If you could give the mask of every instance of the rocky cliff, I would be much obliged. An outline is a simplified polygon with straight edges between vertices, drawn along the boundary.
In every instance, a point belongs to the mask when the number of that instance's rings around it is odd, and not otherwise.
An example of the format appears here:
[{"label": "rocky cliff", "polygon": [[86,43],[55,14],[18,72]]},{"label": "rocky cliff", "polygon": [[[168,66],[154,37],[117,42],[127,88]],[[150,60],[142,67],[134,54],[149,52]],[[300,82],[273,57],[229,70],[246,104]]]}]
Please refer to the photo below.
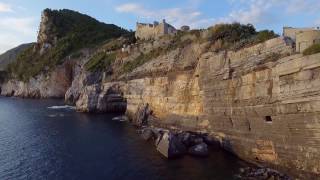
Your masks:
[{"label": "rocky cliff", "polygon": [[[208,133],[227,150],[248,161],[273,167],[288,173],[296,177],[302,177],[311,179],[320,176],[320,128],[319,124],[320,80],[320,54],[305,56],[294,52],[294,46],[286,38],[280,37],[264,41],[253,43],[252,38],[248,41],[249,45],[243,45],[243,41],[233,48],[220,40],[216,29],[179,33],[174,36],[168,35],[155,40],[141,41],[135,42],[127,36],[104,42],[98,46],[79,50],[78,56],[72,55],[65,57],[62,64],[45,73],[41,73],[25,82],[13,78],[1,85],[1,95],[29,97],[64,97],[67,103],[75,105],[78,111],[85,112],[126,112],[133,122],[137,124]],[[231,38],[230,42],[238,41]]]},{"label": "rocky cliff", "polygon": [[[80,97],[76,101],[77,109],[82,112],[105,110],[101,105],[107,95],[108,90],[113,87],[117,87],[120,96],[126,98],[127,108],[127,114],[134,120],[136,114],[147,105],[152,111],[152,116],[148,119],[149,125],[209,133],[219,141],[224,148],[244,159],[255,163],[262,164],[276,168],[295,176],[315,178],[320,175],[319,158],[320,133],[318,106],[318,99],[320,90],[318,72],[320,54],[305,56],[295,54],[292,46],[281,37],[238,51],[208,52],[205,44],[194,43],[156,58],[140,66],[130,73],[122,80],[110,81],[103,79],[98,83],[83,87],[79,94],[72,97]],[[65,97],[67,101],[71,94]]]}]

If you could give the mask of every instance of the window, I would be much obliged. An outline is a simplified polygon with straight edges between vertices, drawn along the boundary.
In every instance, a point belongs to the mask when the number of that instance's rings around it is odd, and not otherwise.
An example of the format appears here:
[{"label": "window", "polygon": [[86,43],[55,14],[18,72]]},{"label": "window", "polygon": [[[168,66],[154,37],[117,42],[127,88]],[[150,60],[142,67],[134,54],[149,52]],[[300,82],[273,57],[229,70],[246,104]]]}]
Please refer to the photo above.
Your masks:
[{"label": "window", "polygon": [[268,123],[272,123],[272,117],[270,116],[265,116],[265,121]]}]

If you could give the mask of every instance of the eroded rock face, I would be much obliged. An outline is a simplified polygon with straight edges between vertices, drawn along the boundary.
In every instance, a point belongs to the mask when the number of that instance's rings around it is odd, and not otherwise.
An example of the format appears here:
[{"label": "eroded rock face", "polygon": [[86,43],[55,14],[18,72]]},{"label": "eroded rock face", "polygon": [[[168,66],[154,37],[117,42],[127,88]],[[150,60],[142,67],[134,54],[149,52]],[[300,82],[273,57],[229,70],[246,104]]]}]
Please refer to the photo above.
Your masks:
[{"label": "eroded rock face", "polygon": [[95,84],[90,86],[86,86],[82,91],[80,94],[79,98],[76,103],[77,110],[81,112],[104,112],[123,113],[126,111],[127,105],[126,99],[123,97],[116,84],[116,86],[115,87],[112,83],[103,87],[102,88],[100,84]]},{"label": "eroded rock face", "polygon": [[[318,121],[320,116],[318,102],[320,89],[319,82],[320,54],[310,56],[290,55],[291,47],[286,45],[281,38],[278,38],[256,46],[235,52],[230,52],[226,54],[218,54],[210,53],[204,54],[200,60],[200,88],[203,92],[203,102],[204,112],[203,120],[208,120],[209,124],[208,131],[214,134],[224,148],[236,154],[244,159],[274,167],[287,172],[295,176],[313,178],[320,175],[319,153],[320,135],[319,137],[320,127]],[[272,59],[275,55],[284,57],[276,60]]]},{"label": "eroded rock face", "polygon": [[54,46],[55,46],[58,37],[56,36],[53,23],[53,17],[50,16],[50,10],[47,9],[42,12],[40,26],[38,35],[37,40],[37,45],[40,50],[40,53],[41,55],[45,53]]},{"label": "eroded rock face", "polygon": [[72,105],[76,104],[77,100],[78,101],[81,94],[82,93],[87,91],[82,91],[88,86],[90,86],[99,84],[101,81],[101,73],[95,73],[83,72],[82,66],[78,65],[75,68],[74,76],[74,80],[72,82],[71,86],[67,91],[65,95],[65,102]]},{"label": "eroded rock face", "polygon": [[34,78],[31,78],[28,82],[24,82],[16,80],[11,80],[1,85],[1,95],[6,96],[16,96],[28,98],[63,98],[72,81],[72,78],[70,74],[71,70],[68,63],[66,64],[59,66],[53,71],[47,75],[42,74]]},{"label": "eroded rock face", "polygon": [[101,89],[99,85],[90,85],[92,86],[88,86],[83,89],[79,98],[77,102],[76,103],[76,107],[77,111],[84,112],[96,112],[99,96],[101,92]]}]

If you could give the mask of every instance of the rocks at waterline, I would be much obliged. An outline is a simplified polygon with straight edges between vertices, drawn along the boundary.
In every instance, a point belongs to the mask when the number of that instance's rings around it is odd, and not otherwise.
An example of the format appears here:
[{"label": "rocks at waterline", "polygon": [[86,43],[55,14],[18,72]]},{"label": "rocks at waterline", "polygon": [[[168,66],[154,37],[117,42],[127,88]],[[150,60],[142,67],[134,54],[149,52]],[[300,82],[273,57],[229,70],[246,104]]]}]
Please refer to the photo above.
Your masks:
[{"label": "rocks at waterline", "polygon": [[127,116],[120,116],[112,118],[113,121],[122,121],[120,122],[128,121],[129,120]]},{"label": "rocks at waterline", "polygon": [[186,147],[181,141],[176,134],[175,134],[171,132],[164,132],[158,139],[158,141],[156,145],[158,151],[163,155],[168,158],[173,158],[178,157],[183,155],[187,152],[187,148]]},{"label": "rocks at waterline", "polygon": [[260,167],[248,167],[246,168],[240,168],[240,174],[236,176],[237,179],[256,180],[293,180],[292,178],[275,170],[268,168]]},{"label": "rocks at waterline", "polygon": [[152,111],[149,106],[149,104],[144,104],[146,105],[141,105],[139,106],[137,111],[135,115],[132,119],[133,124],[134,124],[139,127],[148,125],[148,120],[150,115],[152,115]]},{"label": "rocks at waterline", "polygon": [[153,130],[150,128],[146,128],[142,130],[141,133],[141,137],[145,140],[147,141],[152,139],[156,137],[155,136]]},{"label": "rocks at waterline", "polygon": [[155,140],[155,144],[156,148],[161,154],[167,158],[174,158],[182,156],[188,154],[193,156],[197,156],[204,157],[209,155],[209,151],[208,146],[205,142],[206,135],[188,132],[175,132],[164,129],[158,128],[152,128],[148,127],[141,130],[141,137],[147,141],[151,140]]},{"label": "rocks at waterline", "polygon": [[205,143],[202,143],[198,144],[189,148],[188,153],[194,156],[196,156],[205,157],[209,155],[208,145]]}]

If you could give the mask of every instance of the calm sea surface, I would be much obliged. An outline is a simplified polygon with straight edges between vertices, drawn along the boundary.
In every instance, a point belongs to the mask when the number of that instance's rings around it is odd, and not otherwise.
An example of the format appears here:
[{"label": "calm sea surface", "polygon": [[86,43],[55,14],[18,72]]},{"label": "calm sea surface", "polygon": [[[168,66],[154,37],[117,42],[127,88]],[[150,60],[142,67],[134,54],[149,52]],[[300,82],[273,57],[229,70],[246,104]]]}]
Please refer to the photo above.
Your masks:
[{"label": "calm sea surface", "polygon": [[210,158],[195,158],[187,156],[176,160],[166,160],[158,153],[152,143],[143,141],[137,133],[136,129],[126,122],[119,122],[110,120],[116,115],[108,114],[92,115],[77,113],[73,109],[54,107],[55,106],[64,106],[63,101],[57,100],[30,100],[0,97],[0,180],[39,179],[64,179],[68,180],[95,179],[102,179],[111,180],[115,179],[142,180],[151,180],[155,179],[164,180],[179,179],[183,180],[194,179],[198,180],[207,179],[217,180],[222,179],[233,179],[239,168],[248,165],[218,148],[212,148]]}]

